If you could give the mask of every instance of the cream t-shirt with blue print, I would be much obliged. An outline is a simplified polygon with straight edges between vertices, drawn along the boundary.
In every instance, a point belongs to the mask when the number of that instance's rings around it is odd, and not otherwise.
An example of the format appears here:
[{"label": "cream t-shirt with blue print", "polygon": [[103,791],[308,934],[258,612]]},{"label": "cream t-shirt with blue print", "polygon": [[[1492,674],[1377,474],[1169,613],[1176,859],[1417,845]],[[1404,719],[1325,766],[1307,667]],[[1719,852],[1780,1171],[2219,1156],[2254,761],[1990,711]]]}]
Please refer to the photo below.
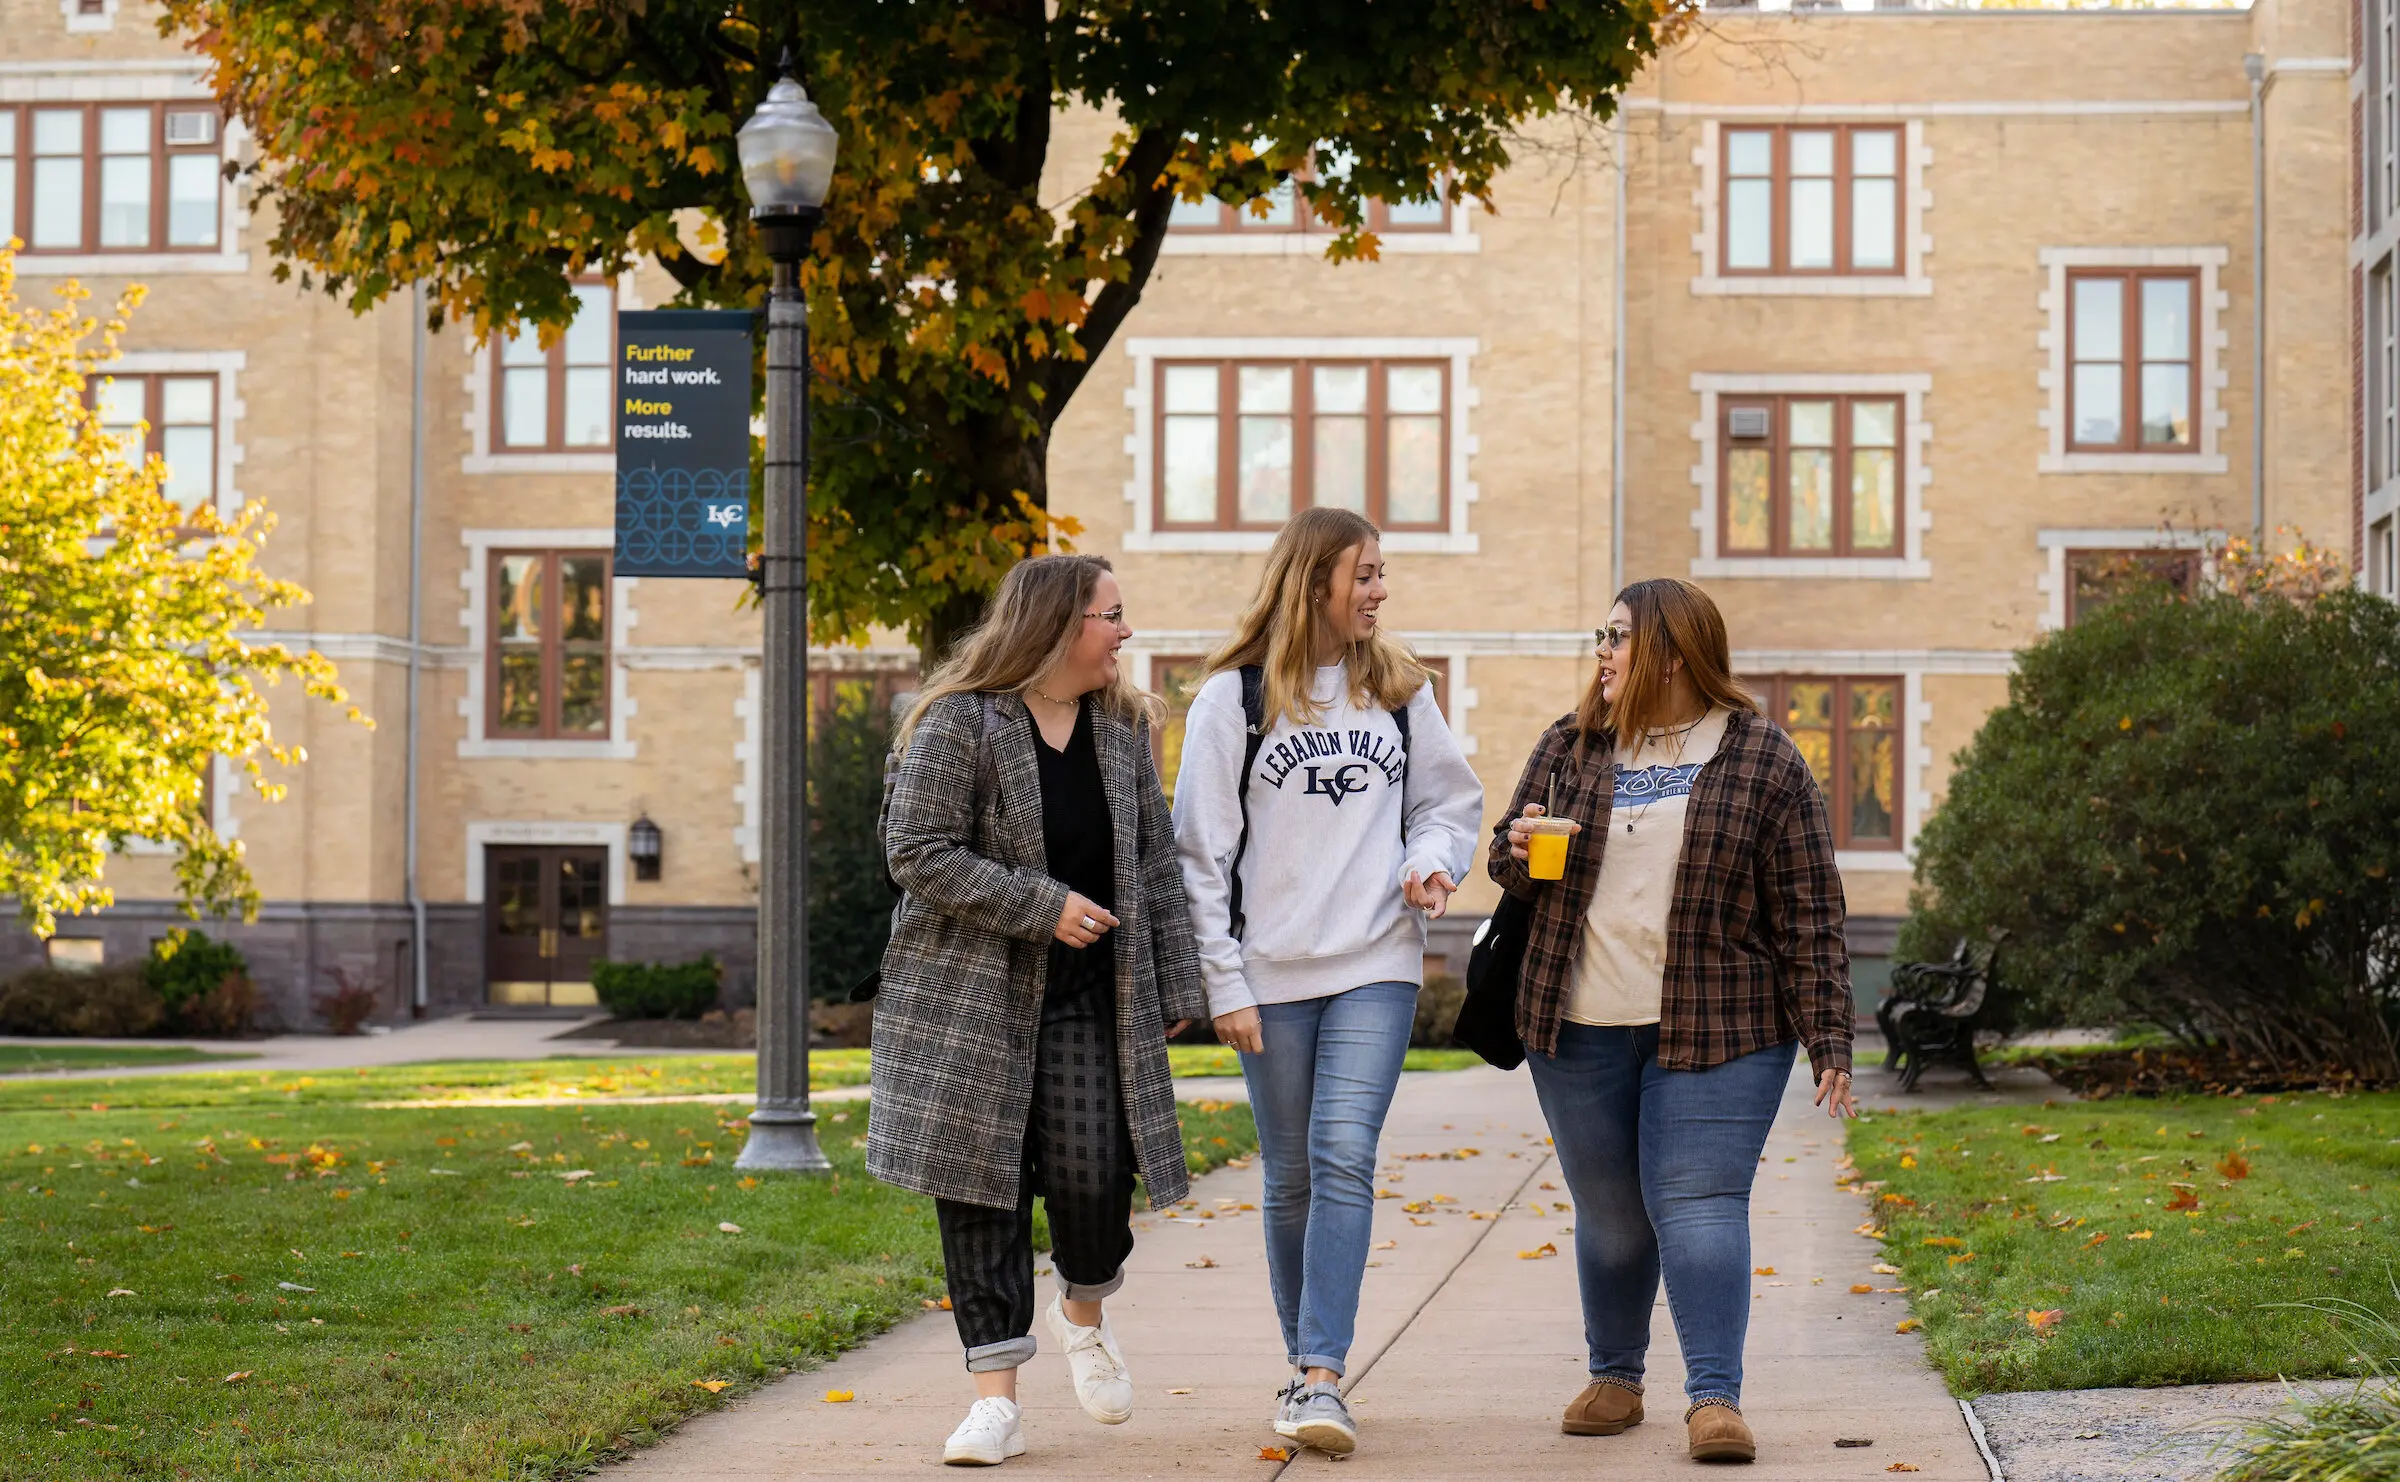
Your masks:
[{"label": "cream t-shirt with blue print", "polygon": [[1583,926],[1565,1018],[1574,1023],[1605,1026],[1639,1026],[1660,1020],[1669,917],[1691,790],[1704,765],[1716,755],[1730,719],[1727,710],[1715,707],[1685,734],[1664,733],[1635,750],[1619,747],[1608,836],[1599,842],[1601,863],[1596,890]]}]

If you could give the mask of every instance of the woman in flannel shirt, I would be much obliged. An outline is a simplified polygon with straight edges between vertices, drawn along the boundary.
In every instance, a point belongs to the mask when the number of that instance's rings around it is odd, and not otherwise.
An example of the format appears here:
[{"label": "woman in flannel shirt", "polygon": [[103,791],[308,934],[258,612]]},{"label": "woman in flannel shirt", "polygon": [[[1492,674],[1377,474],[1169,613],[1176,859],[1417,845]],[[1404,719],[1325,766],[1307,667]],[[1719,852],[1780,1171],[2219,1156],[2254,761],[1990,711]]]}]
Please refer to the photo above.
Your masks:
[{"label": "woman in flannel shirt", "polygon": [[[1640,1422],[1651,1313],[1662,1274],[1685,1363],[1690,1454],[1697,1460],[1751,1461],[1756,1445],[1739,1407],[1749,1301],[1749,1196],[1765,1137],[1786,1094],[1798,1044],[1808,1048],[1817,1102],[1835,1117],[1856,1111],[1850,1088],[1852,1003],[1844,938],[1844,900],[1824,801],[1805,758],[1733,676],[1724,619],[1705,592],[1685,581],[1653,578],[1626,587],[1596,638],[1598,668],[1578,707],[1543,734],[1489,850],[1491,878],[1534,908],[1516,1011],[1531,1071],[1576,1208],[1576,1257],[1589,1346],[1589,1382],[1565,1410],[1564,1432],[1608,1436]],[[1536,880],[1528,873],[1528,822],[1549,810],[1576,823],[1563,880]]]}]

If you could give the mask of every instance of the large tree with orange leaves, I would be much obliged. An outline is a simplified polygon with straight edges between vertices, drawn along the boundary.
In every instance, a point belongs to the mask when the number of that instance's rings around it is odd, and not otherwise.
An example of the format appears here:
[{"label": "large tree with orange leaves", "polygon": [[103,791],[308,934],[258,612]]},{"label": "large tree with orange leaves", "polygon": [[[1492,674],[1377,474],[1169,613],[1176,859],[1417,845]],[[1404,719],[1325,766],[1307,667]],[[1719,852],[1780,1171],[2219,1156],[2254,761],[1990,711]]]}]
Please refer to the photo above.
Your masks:
[{"label": "large tree with orange leaves", "polygon": [[[732,142],[788,46],[804,84],[842,134],[840,165],[805,280],[816,337],[812,592],[819,635],[854,634],[870,622],[903,624],[936,645],[970,615],[1007,565],[1052,534],[1044,467],[1049,433],[1100,352],[1142,296],[1176,199],[1258,200],[1315,156],[1320,166],[1301,187],[1319,218],[1348,225],[1328,247],[1333,258],[1373,257],[1364,200],[1488,197],[1521,122],[1563,107],[1601,113],[1654,49],[1670,0],[817,0],[167,0],[166,26],[213,60],[224,104],[253,131],[259,192],[277,211],[276,254],[361,309],[415,281],[428,283],[441,312],[485,330],[523,322],[564,323],[571,277],[655,257],[696,305],[757,303],[769,268],[745,229],[687,244],[694,209],[715,225],[746,218]],[[1061,109],[1098,108],[1116,127],[1102,158],[1075,161],[1060,199],[1041,190]]]}]

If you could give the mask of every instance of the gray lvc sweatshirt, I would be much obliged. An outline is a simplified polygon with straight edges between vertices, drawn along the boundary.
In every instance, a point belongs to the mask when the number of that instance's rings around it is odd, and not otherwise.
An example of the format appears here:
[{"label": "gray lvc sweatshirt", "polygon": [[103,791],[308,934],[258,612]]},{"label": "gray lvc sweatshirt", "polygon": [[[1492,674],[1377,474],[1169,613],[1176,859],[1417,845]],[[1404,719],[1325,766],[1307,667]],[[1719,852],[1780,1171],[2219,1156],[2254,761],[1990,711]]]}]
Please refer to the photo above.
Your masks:
[{"label": "gray lvc sweatshirt", "polygon": [[1237,942],[1230,923],[1230,874],[1243,820],[1237,789],[1246,740],[1239,674],[1221,671],[1201,686],[1187,717],[1175,795],[1174,825],[1212,1016],[1259,1004],[1324,997],[1377,981],[1422,981],[1424,922],[1403,900],[1403,880],[1443,872],[1463,884],[1481,842],[1482,790],[1426,685],[1409,702],[1410,738],[1404,770],[1399,727],[1387,710],[1351,706],[1344,665],[1318,669],[1314,697],[1327,706],[1321,723],[1305,727],[1279,718],[1257,752],[1248,793],[1249,838],[1241,864],[1245,929]]}]

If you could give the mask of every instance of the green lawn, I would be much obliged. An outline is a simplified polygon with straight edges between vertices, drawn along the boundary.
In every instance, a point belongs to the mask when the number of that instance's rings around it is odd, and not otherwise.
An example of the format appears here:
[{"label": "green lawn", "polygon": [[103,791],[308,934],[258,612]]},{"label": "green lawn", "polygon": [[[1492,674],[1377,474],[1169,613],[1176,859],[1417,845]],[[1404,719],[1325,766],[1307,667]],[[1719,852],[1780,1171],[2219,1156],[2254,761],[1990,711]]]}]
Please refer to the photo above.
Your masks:
[{"label": "green lawn", "polygon": [[1884,1247],[1943,1372],[1956,1392],[2174,1384],[2357,1373],[2363,1339],[2318,1313],[2274,1304],[2337,1297],[2391,1311],[2400,1237],[2388,1215],[2400,1193],[2400,1093],[2117,1101],[1874,1116],[1854,1127],[1847,1142],[1876,1220],[1888,1221]]},{"label": "green lawn", "polygon": [[[318,1078],[306,1087],[233,1071],[211,1100],[193,1077],[120,1083],[107,1111],[0,1107],[0,1479],[528,1479],[566,1476],[785,1370],[809,1367],[940,1296],[939,1253],[927,1202],[863,1176],[864,1103],[826,1104],[819,1129],[837,1171],[830,1179],[748,1178],[730,1167],[744,1136],[740,1105],[369,1108],[393,1089],[392,1071]],[[1247,1152],[1255,1142],[1246,1106],[1210,1103],[1182,1108],[1195,1169]],[[649,1058],[576,1074],[622,1088],[688,1085],[691,1068]],[[451,1072],[407,1067],[407,1090],[451,1091]]]},{"label": "green lawn", "polygon": [[0,1044],[0,1075],[218,1061],[235,1061],[255,1057],[244,1053],[223,1053],[195,1047],[171,1046],[109,1046],[63,1041],[39,1044]]}]

